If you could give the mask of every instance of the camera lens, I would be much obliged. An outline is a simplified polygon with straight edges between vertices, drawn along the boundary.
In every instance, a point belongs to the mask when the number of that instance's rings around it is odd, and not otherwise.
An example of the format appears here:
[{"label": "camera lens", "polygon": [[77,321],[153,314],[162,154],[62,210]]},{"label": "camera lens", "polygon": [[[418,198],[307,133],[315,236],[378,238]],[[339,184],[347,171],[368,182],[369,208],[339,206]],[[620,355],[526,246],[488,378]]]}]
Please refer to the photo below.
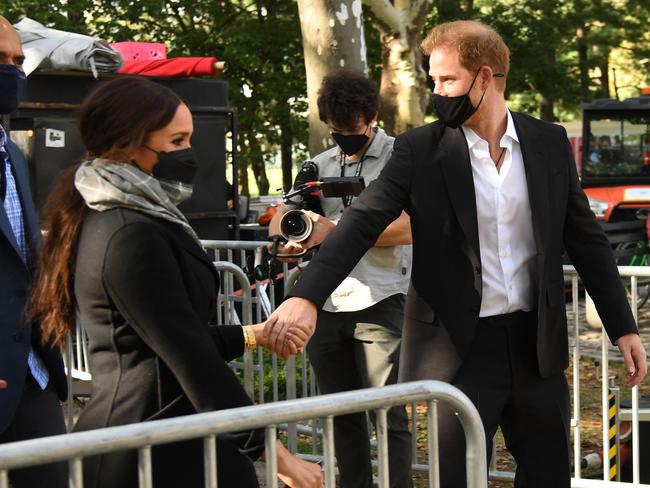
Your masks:
[{"label": "camera lens", "polygon": [[305,230],[306,226],[303,220],[299,216],[297,217],[293,216],[293,217],[288,218],[286,222],[285,227],[288,233],[292,235],[298,235],[302,234]]},{"label": "camera lens", "polygon": [[303,212],[299,210],[291,210],[282,216],[280,223],[280,233],[285,239],[300,242],[306,240],[311,233],[313,225],[311,219]]}]

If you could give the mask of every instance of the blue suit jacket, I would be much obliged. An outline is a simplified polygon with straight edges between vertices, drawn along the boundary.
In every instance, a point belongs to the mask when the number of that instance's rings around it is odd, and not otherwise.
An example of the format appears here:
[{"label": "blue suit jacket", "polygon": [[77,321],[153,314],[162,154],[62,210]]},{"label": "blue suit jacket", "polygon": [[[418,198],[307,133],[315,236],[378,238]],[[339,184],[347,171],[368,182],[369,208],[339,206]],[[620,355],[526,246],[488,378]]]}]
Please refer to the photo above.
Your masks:
[{"label": "blue suit jacket", "polygon": [[40,228],[30,189],[26,163],[18,147],[9,140],[7,146],[21,203],[30,263],[26,265],[21,258],[15,238],[3,205],[0,205],[0,378],[7,381],[8,387],[0,392],[0,432],[3,432],[11,421],[21,396],[27,372],[27,358],[31,344],[43,360],[50,373],[50,380],[61,399],[65,399],[67,392],[67,384],[62,361],[58,351],[42,345],[39,325],[26,323],[24,318],[25,306],[28,299],[40,242]]}]

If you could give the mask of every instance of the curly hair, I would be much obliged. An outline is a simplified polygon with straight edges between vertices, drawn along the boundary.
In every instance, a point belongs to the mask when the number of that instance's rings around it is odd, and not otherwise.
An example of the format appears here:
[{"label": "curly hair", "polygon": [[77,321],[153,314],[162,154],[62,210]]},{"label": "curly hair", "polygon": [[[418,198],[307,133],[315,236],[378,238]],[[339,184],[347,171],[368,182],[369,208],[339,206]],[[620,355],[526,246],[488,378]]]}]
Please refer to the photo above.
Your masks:
[{"label": "curly hair", "polygon": [[324,78],[318,94],[317,102],[320,120],[326,123],[330,123],[340,130],[352,130],[356,128],[360,115],[364,118],[366,122],[370,122],[376,115],[378,110],[378,99],[376,85],[362,73],[357,72],[346,69],[340,69]]}]

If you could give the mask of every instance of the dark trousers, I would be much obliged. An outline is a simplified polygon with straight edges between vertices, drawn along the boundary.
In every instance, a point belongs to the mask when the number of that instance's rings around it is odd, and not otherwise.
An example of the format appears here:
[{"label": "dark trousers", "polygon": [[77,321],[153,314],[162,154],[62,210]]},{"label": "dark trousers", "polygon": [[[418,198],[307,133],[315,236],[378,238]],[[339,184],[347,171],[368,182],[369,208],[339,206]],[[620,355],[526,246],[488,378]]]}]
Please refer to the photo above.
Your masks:
[{"label": "dark trousers", "polygon": [[[51,384],[43,391],[38,385],[29,372],[25,382],[22,396],[13,419],[5,431],[0,434],[0,443],[5,443],[67,433],[62,409],[58,398]],[[9,478],[13,488],[66,488],[68,484],[68,474],[67,463],[60,462],[9,471]]]},{"label": "dark trousers", "polygon": [[[315,372],[321,393],[333,393],[371,387],[377,387],[395,383],[397,379],[403,315],[404,296],[400,294],[388,298],[367,309],[356,312],[322,312],[318,319],[316,330],[307,347],[310,359]],[[365,412],[334,417],[335,452],[340,474],[340,487],[345,488],[369,488],[373,486],[368,425]],[[387,414],[387,424],[390,483],[391,488],[406,488],[412,486],[411,475],[411,438],[406,411],[403,406],[390,408]],[[370,416],[374,424],[374,415]]]},{"label": "dark trousers", "polygon": [[[515,487],[540,488],[566,488],[570,487],[569,414],[569,402],[568,387],[563,373],[544,379],[539,374],[537,364],[536,342],[537,326],[536,313],[515,313],[479,320],[472,346],[452,383],[466,393],[478,409],[485,429],[488,461],[492,451],[492,440],[499,425],[502,429],[506,445],[517,462]],[[439,406],[441,487],[466,487],[465,454],[465,442],[461,426],[451,411]]]}]

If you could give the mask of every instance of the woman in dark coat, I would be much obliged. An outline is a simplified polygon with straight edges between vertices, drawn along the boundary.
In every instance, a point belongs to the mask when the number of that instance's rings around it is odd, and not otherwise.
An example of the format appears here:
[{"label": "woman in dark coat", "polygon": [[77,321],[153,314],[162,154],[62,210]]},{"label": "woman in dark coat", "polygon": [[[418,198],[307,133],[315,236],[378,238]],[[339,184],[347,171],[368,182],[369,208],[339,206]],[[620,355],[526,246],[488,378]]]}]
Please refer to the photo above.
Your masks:
[{"label": "woman in dark coat", "polygon": [[[41,319],[44,336],[63,346],[75,319],[75,307],[89,338],[90,366],[93,377],[93,393],[74,429],[80,431],[248,405],[252,403],[226,362],[244,353],[244,349],[264,345],[263,326],[208,326],[215,312],[220,279],[191,227],[175,205],[190,197],[197,165],[190,143],[193,128],[190,110],[170,90],[152,82],[136,77],[116,79],[102,84],[85,100],[80,113],[81,139],[94,158],[66,172],[55,187],[46,206],[46,229],[41,268],[32,299],[32,315]],[[258,487],[253,462],[264,450],[264,430],[218,436],[218,479],[221,487]],[[198,440],[153,447],[154,487],[204,487],[202,442]],[[137,487],[137,454],[131,450],[84,459],[84,487]],[[293,457],[279,444],[278,469],[291,486],[310,487],[322,486],[321,468]]]}]

